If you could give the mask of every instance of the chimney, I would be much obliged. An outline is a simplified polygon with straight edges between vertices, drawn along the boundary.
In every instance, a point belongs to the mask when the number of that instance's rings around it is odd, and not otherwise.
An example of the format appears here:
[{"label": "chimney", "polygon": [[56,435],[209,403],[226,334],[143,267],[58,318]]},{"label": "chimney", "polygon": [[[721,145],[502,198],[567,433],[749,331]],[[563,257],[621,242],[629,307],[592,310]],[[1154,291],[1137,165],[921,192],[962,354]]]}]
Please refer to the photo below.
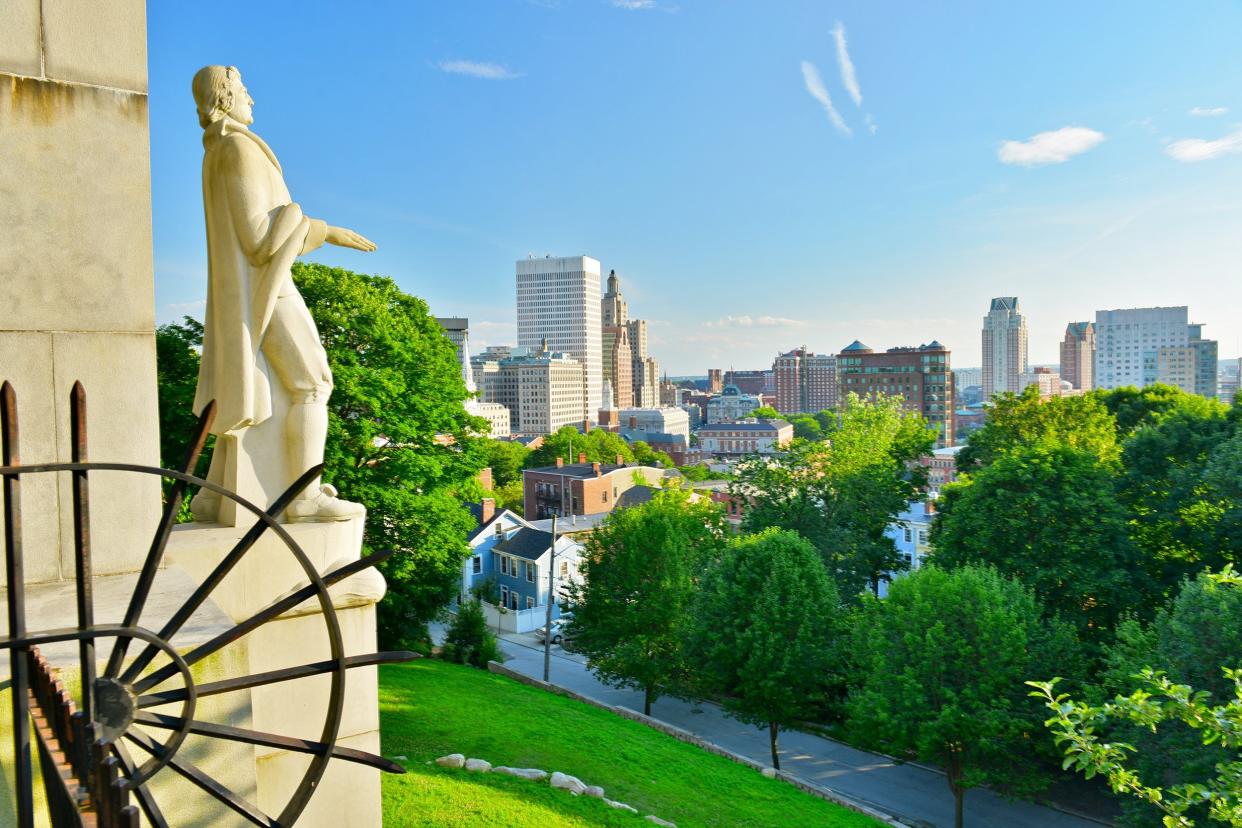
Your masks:
[{"label": "chimney", "polygon": [[562,468],[564,464],[564,459],[558,455],[556,458],[556,468]]},{"label": "chimney", "polygon": [[587,461],[587,455],[584,453],[579,453],[578,458],[578,464],[585,464]]},{"label": "chimney", "polygon": [[601,477],[601,468],[600,463],[594,462],[592,465],[594,473],[596,477]]},{"label": "chimney", "polygon": [[623,455],[619,454],[616,457],[616,464],[620,466],[625,465],[625,460]]},{"label": "chimney", "polygon": [[484,526],[492,520],[495,515],[496,509],[496,501],[492,498],[483,498],[481,502],[481,521]]},{"label": "chimney", "polygon": [[935,500],[929,499],[924,502],[924,511],[925,515],[933,515],[936,513],[936,509]]}]

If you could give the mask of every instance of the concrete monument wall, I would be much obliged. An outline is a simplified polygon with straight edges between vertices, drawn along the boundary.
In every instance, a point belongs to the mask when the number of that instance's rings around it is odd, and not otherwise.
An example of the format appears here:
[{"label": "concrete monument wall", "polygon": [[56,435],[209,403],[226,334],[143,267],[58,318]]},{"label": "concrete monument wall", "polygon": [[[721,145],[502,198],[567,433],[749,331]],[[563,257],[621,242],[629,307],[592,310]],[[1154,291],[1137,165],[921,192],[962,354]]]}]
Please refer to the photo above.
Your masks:
[{"label": "concrete monument wall", "polygon": [[[0,286],[0,379],[12,382],[18,397],[23,463],[69,460],[68,399],[74,380],[82,380],[88,395],[89,458],[159,465],[156,389],[145,4],[140,0],[5,0],[0,29]],[[138,570],[159,514],[159,480],[100,473],[93,481],[90,506],[96,515],[124,512],[126,520],[95,520],[93,566],[99,575]],[[50,581],[72,576],[71,545],[71,509],[68,480],[41,474],[22,483],[27,580]]]}]

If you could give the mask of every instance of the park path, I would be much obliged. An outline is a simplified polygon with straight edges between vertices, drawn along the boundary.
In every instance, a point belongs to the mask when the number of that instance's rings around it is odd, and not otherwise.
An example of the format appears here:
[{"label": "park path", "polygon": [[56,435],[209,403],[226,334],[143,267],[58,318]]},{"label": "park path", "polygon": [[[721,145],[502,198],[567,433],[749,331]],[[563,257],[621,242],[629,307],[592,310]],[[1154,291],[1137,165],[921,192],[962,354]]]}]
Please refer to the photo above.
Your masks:
[{"label": "park path", "polygon": [[[953,823],[953,799],[942,773],[916,765],[897,763],[884,756],[856,749],[839,742],[798,731],[780,734],[781,768],[812,784],[844,795],[920,828],[950,828]],[[662,698],[653,703],[652,716],[765,765],[771,761],[766,731],[737,722],[712,703],[692,703]],[[1028,802],[1009,800],[986,789],[973,789],[966,794],[965,828],[1097,828],[1104,823]],[[553,646],[550,682],[611,705],[622,706],[642,712],[642,694],[636,691],[617,689],[601,683],[587,670],[584,658]],[[503,634],[499,642],[506,657],[505,666],[530,677],[543,679],[543,648],[531,634]]]}]

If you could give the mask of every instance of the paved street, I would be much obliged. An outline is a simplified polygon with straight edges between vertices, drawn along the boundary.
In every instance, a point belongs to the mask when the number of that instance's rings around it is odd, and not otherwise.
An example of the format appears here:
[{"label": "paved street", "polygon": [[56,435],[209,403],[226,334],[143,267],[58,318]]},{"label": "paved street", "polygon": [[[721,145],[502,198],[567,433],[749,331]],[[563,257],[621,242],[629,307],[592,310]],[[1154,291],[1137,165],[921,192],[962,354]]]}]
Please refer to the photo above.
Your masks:
[{"label": "paved street", "polygon": [[[907,764],[897,764],[882,756],[851,748],[838,742],[802,733],[781,733],[781,768],[806,780],[868,804],[911,823],[947,828],[953,823],[953,799],[942,774]],[[766,731],[736,722],[711,703],[693,704],[662,698],[652,706],[653,716],[743,755],[765,763],[770,761]],[[976,789],[967,793],[965,823],[968,828],[1098,828],[1100,823],[1027,802],[1009,801],[989,791]],[[583,658],[554,647],[550,681],[603,702],[642,711],[642,698],[639,692],[615,689],[599,683],[587,670]],[[521,635],[506,634],[501,640],[507,667],[536,678],[542,678],[543,650],[531,634]]]}]

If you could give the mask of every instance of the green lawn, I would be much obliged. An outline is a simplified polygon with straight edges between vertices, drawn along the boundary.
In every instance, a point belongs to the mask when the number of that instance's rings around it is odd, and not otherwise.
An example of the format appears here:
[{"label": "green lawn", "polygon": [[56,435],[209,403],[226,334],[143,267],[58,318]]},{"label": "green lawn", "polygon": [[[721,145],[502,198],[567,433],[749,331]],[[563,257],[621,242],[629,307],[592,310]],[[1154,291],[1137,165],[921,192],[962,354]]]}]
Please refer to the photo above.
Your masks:
[{"label": "green lawn", "polygon": [[[643,826],[645,814],[655,814],[680,826],[820,826],[824,828],[874,828],[878,823],[864,816],[803,793],[783,782],[766,779],[755,771],[605,711],[472,668],[427,659],[380,667],[381,730],[384,756],[407,756],[408,774],[383,778],[384,814],[386,828],[410,826]],[[639,816],[609,808],[597,799],[573,796],[542,783],[441,768],[427,761],[455,752],[505,765],[565,772],[605,788],[608,797],[638,807]]]}]

